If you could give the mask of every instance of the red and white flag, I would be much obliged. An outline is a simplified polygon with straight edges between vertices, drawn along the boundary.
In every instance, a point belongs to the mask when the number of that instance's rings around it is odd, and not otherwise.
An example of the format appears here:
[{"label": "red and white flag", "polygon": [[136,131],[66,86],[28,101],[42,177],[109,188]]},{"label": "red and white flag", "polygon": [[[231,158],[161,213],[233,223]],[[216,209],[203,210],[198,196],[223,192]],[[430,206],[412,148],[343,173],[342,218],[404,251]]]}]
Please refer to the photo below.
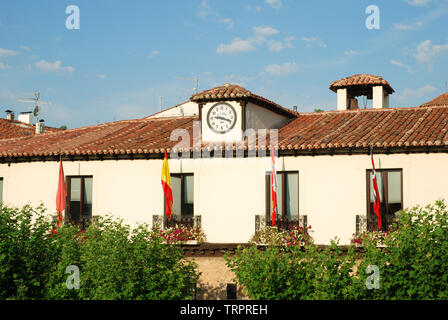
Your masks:
[{"label": "red and white flag", "polygon": [[376,172],[374,163],[373,154],[371,156],[372,168],[374,169],[372,170],[371,175],[372,183],[374,191],[373,194],[374,195],[373,210],[374,212],[377,217],[378,223],[378,228],[380,231],[382,226],[381,219],[381,206],[380,199],[377,182],[376,176]]},{"label": "red and white flag", "polygon": [[275,165],[275,151],[271,143],[270,145],[271,161],[271,191],[272,211],[272,226],[276,225],[275,224],[276,219],[278,210],[277,203],[277,179]]},{"label": "red and white flag", "polygon": [[[57,221],[57,227],[60,228],[62,223],[63,218],[62,217],[62,212],[65,210],[66,206],[66,201],[67,191],[66,189],[64,173],[62,164],[62,160],[60,160],[59,176],[58,181],[58,186],[56,198],[56,209],[58,214]],[[57,233],[57,231],[52,229],[52,233]]]}]

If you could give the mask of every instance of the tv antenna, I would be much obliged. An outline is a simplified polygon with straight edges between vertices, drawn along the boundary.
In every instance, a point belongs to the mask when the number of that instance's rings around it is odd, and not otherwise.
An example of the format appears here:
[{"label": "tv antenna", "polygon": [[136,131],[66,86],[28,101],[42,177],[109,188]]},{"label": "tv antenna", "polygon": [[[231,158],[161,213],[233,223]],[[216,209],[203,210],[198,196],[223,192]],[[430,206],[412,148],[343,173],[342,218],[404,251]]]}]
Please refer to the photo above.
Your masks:
[{"label": "tv antenna", "polygon": [[195,78],[188,78],[177,76],[175,77],[179,79],[188,80],[195,81],[196,86],[193,88],[194,94],[196,94],[198,90],[198,87],[199,79]]},{"label": "tv antenna", "polygon": [[33,114],[36,118],[37,116],[37,122],[39,122],[39,116],[41,109],[40,105],[43,104],[51,105],[51,102],[45,102],[40,100],[40,93],[38,92],[34,92],[36,93],[23,93],[23,95],[31,95],[35,97],[27,98],[22,98],[18,99],[19,102],[23,102],[30,103],[30,102],[35,104],[33,111]]}]

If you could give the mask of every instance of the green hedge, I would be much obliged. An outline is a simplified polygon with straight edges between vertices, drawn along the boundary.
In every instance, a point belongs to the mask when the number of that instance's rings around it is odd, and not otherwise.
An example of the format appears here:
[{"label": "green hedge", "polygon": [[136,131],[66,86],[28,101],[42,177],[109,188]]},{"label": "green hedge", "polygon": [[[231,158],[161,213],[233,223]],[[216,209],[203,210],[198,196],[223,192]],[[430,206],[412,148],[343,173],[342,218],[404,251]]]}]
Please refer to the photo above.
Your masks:
[{"label": "green hedge", "polygon": [[[22,208],[0,207],[0,299],[175,299],[190,299],[194,297],[196,283],[199,277],[196,264],[184,260],[182,251],[178,246],[164,244],[161,238],[154,235],[145,224],[132,230],[121,222],[110,218],[96,220],[84,233],[71,226],[65,224],[55,236],[51,235],[52,222],[41,205],[35,209],[28,205]],[[66,282],[71,273],[66,273],[67,267],[72,265],[77,266],[80,272],[80,289],[67,289]]]},{"label": "green hedge", "polygon": [[[365,237],[361,251],[353,245],[347,246],[345,251],[333,241],[331,246],[321,249],[314,245],[283,247],[270,246],[263,251],[254,246],[247,248],[239,248],[235,255],[226,257],[228,265],[235,274],[235,282],[244,287],[247,295],[254,299],[448,299],[448,215],[446,203],[440,199],[432,205],[411,208],[397,213],[397,221],[392,229],[397,231],[390,232],[382,236],[384,246],[378,246],[378,237]],[[366,272],[369,265],[375,265],[379,271],[379,289],[367,288],[366,283],[372,283],[372,271]]]}]

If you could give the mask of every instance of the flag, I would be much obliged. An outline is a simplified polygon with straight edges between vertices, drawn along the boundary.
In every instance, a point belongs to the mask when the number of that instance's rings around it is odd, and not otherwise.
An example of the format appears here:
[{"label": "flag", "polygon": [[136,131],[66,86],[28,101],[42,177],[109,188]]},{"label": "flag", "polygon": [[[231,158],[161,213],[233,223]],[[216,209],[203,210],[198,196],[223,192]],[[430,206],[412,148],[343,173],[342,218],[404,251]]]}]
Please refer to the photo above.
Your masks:
[{"label": "flag", "polygon": [[170,216],[170,220],[172,220],[172,214],[173,214],[172,210],[173,198],[171,185],[170,180],[170,174],[169,170],[168,159],[166,149],[163,164],[161,177],[161,181],[163,190],[165,197],[165,204],[166,202],[165,211],[166,216]]},{"label": "flag", "polygon": [[[59,177],[58,182],[58,186],[56,198],[56,209],[58,214],[57,223],[58,229],[59,227],[60,229],[63,218],[62,220],[62,212],[65,210],[66,206],[66,200],[67,192],[65,182],[64,172],[63,169],[62,160],[60,160]],[[52,231],[53,233],[57,233],[57,231],[53,230]]]},{"label": "flag", "polygon": [[271,167],[272,165],[271,172],[271,191],[272,211],[272,226],[276,225],[275,224],[278,209],[277,204],[277,179],[275,167],[275,152],[273,147],[271,143],[270,147],[271,159]]},{"label": "flag", "polygon": [[377,182],[376,175],[375,167],[374,163],[373,154],[371,154],[371,160],[373,169],[371,173],[372,182],[374,191],[374,195],[373,210],[376,216],[377,216],[378,224],[378,228],[380,231],[382,226],[381,219],[381,208],[380,199]]}]

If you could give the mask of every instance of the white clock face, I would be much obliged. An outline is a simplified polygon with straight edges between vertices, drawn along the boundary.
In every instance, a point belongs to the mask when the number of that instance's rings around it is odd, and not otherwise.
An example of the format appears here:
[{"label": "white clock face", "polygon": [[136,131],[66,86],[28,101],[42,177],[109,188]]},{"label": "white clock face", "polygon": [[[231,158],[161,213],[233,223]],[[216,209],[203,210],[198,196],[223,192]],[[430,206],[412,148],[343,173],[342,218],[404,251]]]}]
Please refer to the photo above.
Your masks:
[{"label": "white clock face", "polygon": [[236,118],[237,116],[234,108],[230,104],[226,103],[218,103],[213,105],[208,112],[207,117],[207,121],[208,125],[214,132],[222,134],[227,132],[231,130],[234,126],[236,122]]}]

